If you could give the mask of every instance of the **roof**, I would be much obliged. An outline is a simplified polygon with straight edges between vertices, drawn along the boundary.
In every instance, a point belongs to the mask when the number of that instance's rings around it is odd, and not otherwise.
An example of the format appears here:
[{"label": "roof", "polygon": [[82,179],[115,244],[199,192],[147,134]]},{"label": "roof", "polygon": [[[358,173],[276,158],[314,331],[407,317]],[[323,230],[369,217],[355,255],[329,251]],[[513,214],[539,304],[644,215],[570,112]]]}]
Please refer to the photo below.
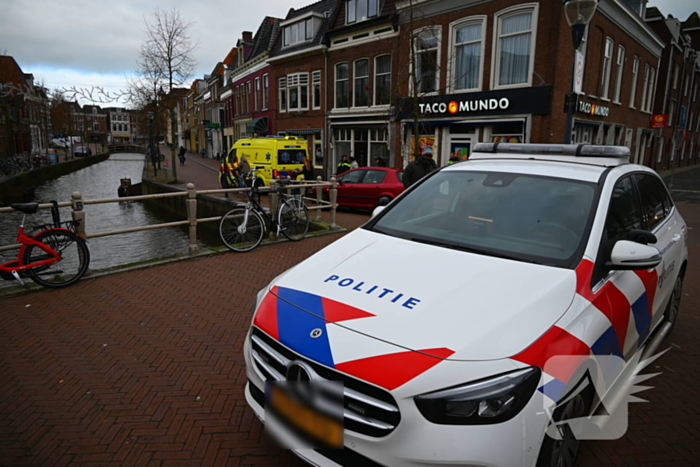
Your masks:
[{"label": "roof", "polygon": [[24,86],[24,74],[21,68],[12,56],[0,55],[0,83],[11,83],[17,86]]},{"label": "roof", "polygon": [[700,28],[700,16],[697,12],[693,12],[687,19],[687,20],[682,23],[683,27],[684,30],[691,29]]},{"label": "roof", "polygon": [[336,10],[343,1],[341,0],[321,0],[298,10],[290,9],[285,21],[297,18],[310,12],[314,12],[323,15],[323,19],[312,40],[283,48],[282,39],[282,34],[277,34],[274,44],[270,52],[270,57],[285,55],[291,53],[298,52],[318,46],[322,43],[325,33],[332,29],[332,21],[334,20]]},{"label": "roof", "polygon": [[246,61],[250,60],[263,53],[271,50],[280,31],[280,25],[281,19],[272,17],[266,16],[260,25],[254,36],[252,48],[246,60]]}]

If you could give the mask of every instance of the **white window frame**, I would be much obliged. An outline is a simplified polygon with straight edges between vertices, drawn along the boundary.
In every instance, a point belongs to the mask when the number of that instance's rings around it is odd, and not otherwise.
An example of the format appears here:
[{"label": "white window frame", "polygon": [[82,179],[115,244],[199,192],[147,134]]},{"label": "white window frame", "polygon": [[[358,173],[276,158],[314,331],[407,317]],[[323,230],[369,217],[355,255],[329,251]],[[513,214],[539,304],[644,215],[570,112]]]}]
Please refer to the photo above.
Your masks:
[{"label": "white window frame", "polygon": [[677,100],[675,99],[671,99],[669,104],[669,108],[668,125],[669,128],[673,126],[676,110]]},{"label": "white window frame", "polygon": [[603,63],[601,77],[600,99],[609,101],[610,79],[611,77],[612,61],[614,49],[614,40],[608,36],[605,41],[603,57]]},{"label": "white window frame", "polygon": [[251,82],[247,80],[246,85],[246,113],[250,113],[250,107],[251,87]]},{"label": "white window frame", "polygon": [[[487,19],[487,15],[478,15],[464,18],[455,21],[449,24],[449,45],[450,53],[447,65],[447,73],[448,79],[447,88],[449,93],[460,92],[480,92],[483,88],[483,79],[485,56],[485,45],[486,39]],[[474,25],[472,24],[481,24],[480,51],[480,61],[478,75],[478,83],[476,88],[459,89],[455,87],[456,80],[454,75],[454,71],[456,67],[456,30],[464,26]],[[469,44],[477,42],[473,41]]]},{"label": "white window frame", "polygon": [[[287,77],[287,110],[290,112],[308,111],[310,98],[309,93],[309,72],[297,72],[299,73],[288,74]],[[298,108],[291,108],[291,100],[290,98],[292,89],[297,89],[298,95]],[[306,87],[306,107],[301,107],[301,100],[302,90]]]},{"label": "white window frame", "polygon": [[[322,91],[321,82],[321,70],[314,70],[312,73],[312,82],[311,91],[312,109],[316,110],[321,108]],[[316,102],[316,91],[317,87],[319,91],[319,102]]]},{"label": "white window frame", "polygon": [[673,84],[673,90],[675,90],[677,89],[678,81],[679,76],[680,68],[678,63],[675,63],[674,71]]},{"label": "white window frame", "polygon": [[[372,96],[372,102],[374,106],[389,106],[391,103],[391,71],[392,67],[391,54],[383,54],[374,57],[373,71],[374,71],[372,87],[373,87]],[[377,77],[389,75],[389,99],[387,103],[377,103]],[[378,59],[385,57],[389,57],[389,63],[390,65],[388,73],[384,73],[378,74],[377,69],[377,63]]]},{"label": "white window frame", "polygon": [[255,80],[255,96],[254,100],[255,104],[255,110],[256,112],[260,110],[260,81],[260,77],[256,77]]},{"label": "white window frame", "polygon": [[646,105],[647,104],[646,112],[650,113],[652,112],[654,96],[655,84],[656,70],[654,67],[650,67],[650,75],[648,92]]},{"label": "white window frame", "polygon": [[[345,6],[346,24],[351,24],[368,20],[369,19],[377,17],[379,15],[381,6],[381,0],[347,0]],[[360,2],[366,3],[366,12],[367,16],[365,18],[357,19],[357,8]],[[370,16],[369,11],[370,3],[374,3],[376,9],[374,15]],[[350,14],[351,10],[353,12],[352,21]]]},{"label": "white window frame", "polygon": [[[421,95],[435,95],[439,94],[440,84],[440,72],[442,36],[442,26],[427,26],[414,30],[413,38],[409,38],[409,52],[411,45],[410,41],[414,41],[425,31],[432,31],[437,39],[436,52],[436,61],[435,84],[435,91],[422,93]],[[411,93],[413,89],[413,81],[412,78],[409,82]],[[417,61],[418,55],[418,51],[416,50],[415,56]],[[413,69],[411,66],[411,73],[413,73]],[[419,81],[418,76],[416,81]]]},{"label": "white window frame", "polygon": [[[350,108],[350,104],[352,103],[352,94],[350,91],[350,62],[339,62],[334,64],[333,68],[334,70],[334,85],[333,94],[334,108],[339,108],[346,109]],[[347,65],[348,70],[347,74],[347,78],[342,79],[347,82],[347,91],[348,89],[347,97],[348,101],[347,106],[341,107],[338,104],[338,94],[337,85],[339,81],[337,75],[337,70],[338,66],[343,64]]]},{"label": "white window frame", "polygon": [[620,44],[617,49],[616,68],[616,78],[614,95],[613,99],[613,103],[617,104],[621,104],[620,98],[621,94],[622,81],[624,68],[624,64],[626,59],[626,50],[624,46]]},{"label": "white window frame", "polygon": [[635,56],[633,63],[631,92],[630,93],[630,102],[629,107],[635,110],[636,97],[636,93],[639,76],[638,76],[640,60],[640,56]]},{"label": "white window frame", "polygon": [[[528,3],[509,7],[494,14],[493,40],[492,56],[491,61],[491,89],[503,89],[527,87],[532,86],[532,79],[534,72],[535,53],[536,49],[538,23],[539,3]],[[530,55],[528,74],[528,78],[526,82],[517,84],[503,85],[499,85],[500,61],[500,49],[501,39],[500,35],[501,23],[504,18],[526,12],[530,12],[532,16],[531,28]]]},{"label": "white window frame", "polygon": [[287,96],[286,81],[286,77],[279,77],[278,80],[278,95],[279,109],[279,113],[283,113],[287,112]]},{"label": "white window frame", "polygon": [[649,79],[651,66],[647,62],[645,65],[644,79],[643,77],[644,83],[642,93],[642,101],[639,109],[643,112],[645,112],[646,106],[646,102],[648,91],[649,83]]},{"label": "white window frame", "polygon": [[[282,36],[283,48],[294,46],[298,44],[313,40],[317,26],[317,21],[313,16],[302,19],[294,23],[283,26]],[[308,24],[312,25],[311,26],[310,34],[308,34]]]},{"label": "white window frame", "polygon": [[371,97],[371,93],[370,88],[366,90],[367,105],[361,106],[356,105],[357,94],[356,91],[356,80],[359,78],[356,74],[356,69],[358,62],[365,61],[367,62],[367,75],[360,77],[366,79],[367,85],[369,87],[371,82],[370,80],[371,76],[370,71],[370,59],[367,57],[362,57],[353,61],[352,74],[352,84],[353,84],[351,93],[352,97],[351,108],[366,108],[371,106],[372,102]]},{"label": "white window frame", "polygon": [[267,74],[263,74],[263,83],[262,106],[263,106],[262,110],[268,110],[269,102],[269,75]]}]

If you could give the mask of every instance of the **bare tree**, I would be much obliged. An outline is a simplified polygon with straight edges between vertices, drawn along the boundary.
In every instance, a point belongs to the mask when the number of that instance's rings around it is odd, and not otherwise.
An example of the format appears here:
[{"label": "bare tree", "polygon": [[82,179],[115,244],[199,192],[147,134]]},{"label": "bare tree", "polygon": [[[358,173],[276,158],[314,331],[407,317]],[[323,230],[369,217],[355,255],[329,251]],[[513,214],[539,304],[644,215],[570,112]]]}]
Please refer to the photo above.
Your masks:
[{"label": "bare tree", "polygon": [[[144,107],[149,104],[158,103],[162,104],[168,112],[171,134],[175,136],[176,128],[174,103],[172,99],[168,102],[160,102],[163,94],[169,94],[174,88],[183,84],[191,77],[197,64],[193,56],[197,43],[193,42],[188,32],[193,23],[185,20],[177,9],[167,11],[156,8],[153,12],[152,18],[150,22],[144,17],[146,37],[140,48],[136,69],[136,78],[129,80],[129,99],[136,107]],[[173,176],[177,182],[175,158],[175,150],[171,153]]]}]

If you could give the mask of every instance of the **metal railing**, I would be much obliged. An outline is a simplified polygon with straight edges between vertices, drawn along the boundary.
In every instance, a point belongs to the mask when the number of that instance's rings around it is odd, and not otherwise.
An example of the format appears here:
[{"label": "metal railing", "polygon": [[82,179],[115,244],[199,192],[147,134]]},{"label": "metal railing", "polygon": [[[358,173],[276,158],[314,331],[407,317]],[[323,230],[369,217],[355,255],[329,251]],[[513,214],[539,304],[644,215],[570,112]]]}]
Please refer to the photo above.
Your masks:
[{"label": "metal railing", "polygon": [[[59,207],[72,206],[72,220],[78,222],[76,231],[87,239],[169,227],[189,225],[189,254],[197,253],[197,226],[201,223],[219,221],[225,213],[220,216],[201,218],[196,218],[197,208],[197,194],[242,193],[251,190],[251,188],[217,189],[197,191],[192,183],[188,183],[186,191],[134,196],[91,200],[83,200],[80,192],[74,192],[71,196],[72,200],[68,202],[58,202]],[[131,201],[142,201],[170,197],[186,197],[187,220],[132,227],[108,231],[86,233],[87,220],[84,205],[90,205]],[[331,216],[330,229],[337,229],[336,220],[337,198],[337,182],[334,177],[329,181],[322,181],[319,176],[317,182],[298,182],[288,185],[284,188],[290,194],[295,190],[304,190],[308,188],[316,188],[316,198],[303,197],[310,211],[317,210],[316,219],[321,220],[321,210],[330,209]],[[276,181],[271,180],[271,189],[268,194],[269,205],[274,217],[278,203],[278,192],[274,189]],[[0,246],[0,251],[6,251],[19,248],[20,244]],[[323,187],[329,187],[329,201],[322,198]],[[12,207],[0,207],[0,214],[13,211]],[[40,209],[52,208],[53,204],[48,203],[39,204]],[[274,237],[275,233],[271,231],[270,236]]]}]

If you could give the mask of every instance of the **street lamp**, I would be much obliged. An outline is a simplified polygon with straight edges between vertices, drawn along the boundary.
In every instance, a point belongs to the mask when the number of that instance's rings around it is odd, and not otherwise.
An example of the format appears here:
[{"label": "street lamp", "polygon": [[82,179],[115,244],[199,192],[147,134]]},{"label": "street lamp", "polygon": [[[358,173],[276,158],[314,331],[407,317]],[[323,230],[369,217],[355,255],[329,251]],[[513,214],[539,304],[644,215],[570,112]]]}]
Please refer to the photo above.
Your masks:
[{"label": "street lamp", "polygon": [[583,39],[586,27],[591,20],[596,10],[597,6],[598,0],[565,0],[563,3],[566,19],[571,28],[574,51],[574,61],[571,82],[571,90],[566,99],[567,118],[566,125],[565,143],[572,144],[573,119],[576,103],[575,83],[577,68],[577,60],[578,50]]}]

